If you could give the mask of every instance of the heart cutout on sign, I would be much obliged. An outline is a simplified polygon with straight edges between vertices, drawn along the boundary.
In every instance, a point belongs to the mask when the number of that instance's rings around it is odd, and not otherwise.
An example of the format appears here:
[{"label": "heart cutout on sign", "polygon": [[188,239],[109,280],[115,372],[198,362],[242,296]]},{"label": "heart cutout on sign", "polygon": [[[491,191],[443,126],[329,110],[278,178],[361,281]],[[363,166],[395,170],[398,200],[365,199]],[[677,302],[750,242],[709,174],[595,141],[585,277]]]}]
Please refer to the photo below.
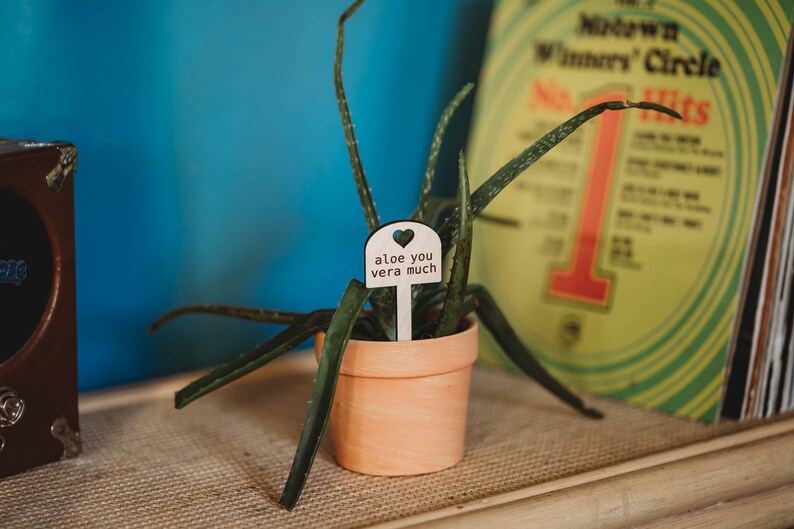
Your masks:
[{"label": "heart cutout on sign", "polygon": [[414,234],[413,230],[408,229],[406,230],[398,230],[394,231],[393,236],[394,241],[402,247],[404,248],[413,240]]}]

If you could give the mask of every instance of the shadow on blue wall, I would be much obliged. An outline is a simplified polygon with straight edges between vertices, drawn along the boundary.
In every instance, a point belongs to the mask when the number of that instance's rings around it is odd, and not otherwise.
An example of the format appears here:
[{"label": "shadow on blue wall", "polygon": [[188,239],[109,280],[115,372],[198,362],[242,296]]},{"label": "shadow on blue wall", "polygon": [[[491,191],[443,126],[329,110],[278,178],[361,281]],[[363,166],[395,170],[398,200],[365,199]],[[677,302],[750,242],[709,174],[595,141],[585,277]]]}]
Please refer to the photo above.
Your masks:
[{"label": "shadow on blue wall", "polygon": [[[347,0],[281,2],[185,0],[120,2],[41,0],[3,5],[0,23],[0,56],[5,74],[0,84],[0,137],[72,140],[81,151],[76,186],[79,369],[82,390],[220,363],[272,335],[277,329],[196,315],[170,325],[151,337],[144,330],[157,315],[180,304],[219,303],[301,310],[335,305],[349,277],[361,277],[362,247],[367,234],[350,171],[332,85],[332,68],[336,21]],[[406,217],[414,207],[435,121],[446,103],[465,82],[477,80],[491,8],[490,0],[369,1],[348,25],[344,75],[364,165],[383,221]],[[471,99],[454,120],[439,163],[440,191],[453,195],[458,150],[465,145],[471,109]]]}]

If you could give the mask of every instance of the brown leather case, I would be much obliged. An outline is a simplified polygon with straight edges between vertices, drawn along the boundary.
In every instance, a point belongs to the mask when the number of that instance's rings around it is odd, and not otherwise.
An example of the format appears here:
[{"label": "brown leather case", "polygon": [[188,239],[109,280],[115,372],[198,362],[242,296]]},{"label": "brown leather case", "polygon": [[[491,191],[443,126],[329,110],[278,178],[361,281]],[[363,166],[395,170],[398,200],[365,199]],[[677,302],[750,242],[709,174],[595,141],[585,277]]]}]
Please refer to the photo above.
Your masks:
[{"label": "brown leather case", "polygon": [[[77,363],[73,178],[77,154],[74,147],[66,143],[44,143],[0,139],[0,220],[3,224],[0,228],[0,369],[0,478],[39,465],[77,455],[80,449],[77,397]],[[39,252],[27,257],[31,244]]]}]

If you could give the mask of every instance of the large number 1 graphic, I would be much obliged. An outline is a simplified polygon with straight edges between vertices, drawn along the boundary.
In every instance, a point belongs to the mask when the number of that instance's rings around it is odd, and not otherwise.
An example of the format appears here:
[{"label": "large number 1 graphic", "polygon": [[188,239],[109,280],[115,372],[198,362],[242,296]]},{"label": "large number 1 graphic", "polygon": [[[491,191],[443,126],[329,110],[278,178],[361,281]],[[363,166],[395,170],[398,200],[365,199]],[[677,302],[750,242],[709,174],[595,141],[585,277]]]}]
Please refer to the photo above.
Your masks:
[{"label": "large number 1 graphic", "polygon": [[[607,306],[613,281],[611,276],[600,274],[597,270],[598,253],[609,196],[610,185],[618,148],[618,139],[624,112],[606,112],[597,117],[595,136],[593,144],[587,180],[569,264],[564,268],[552,268],[548,290],[549,296],[602,307]],[[627,95],[621,91],[610,91],[584,102],[585,107],[612,100],[623,100]]]}]

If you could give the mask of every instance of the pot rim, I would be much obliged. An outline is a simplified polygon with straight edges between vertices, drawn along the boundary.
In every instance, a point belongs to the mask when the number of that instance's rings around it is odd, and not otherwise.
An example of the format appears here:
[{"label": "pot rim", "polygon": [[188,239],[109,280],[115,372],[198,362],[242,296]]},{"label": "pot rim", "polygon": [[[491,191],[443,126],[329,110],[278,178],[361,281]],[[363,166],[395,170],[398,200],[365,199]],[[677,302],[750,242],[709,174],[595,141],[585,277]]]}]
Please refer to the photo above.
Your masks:
[{"label": "pot rim", "polygon": [[[465,321],[469,324],[467,328],[455,334],[443,337],[399,342],[389,341],[350,340],[344,354],[340,374],[351,376],[371,378],[415,378],[439,375],[470,367],[477,358],[478,348],[478,323],[472,318],[466,317]],[[315,336],[315,356],[319,359],[326,333],[320,331]]]}]

